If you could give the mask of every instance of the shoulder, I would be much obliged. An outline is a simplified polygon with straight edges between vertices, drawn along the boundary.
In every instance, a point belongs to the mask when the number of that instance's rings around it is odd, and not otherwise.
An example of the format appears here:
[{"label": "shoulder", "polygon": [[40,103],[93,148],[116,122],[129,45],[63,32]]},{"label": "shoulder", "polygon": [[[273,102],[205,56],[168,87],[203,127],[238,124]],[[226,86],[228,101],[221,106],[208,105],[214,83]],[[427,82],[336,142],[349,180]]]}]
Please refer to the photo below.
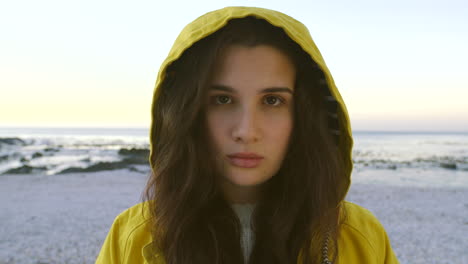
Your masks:
[{"label": "shoulder", "polygon": [[379,221],[375,216],[375,215],[365,208],[351,202],[345,201],[343,203],[344,211],[343,220],[343,224],[348,228],[352,229],[366,237],[373,236],[376,232],[383,231],[383,227]]},{"label": "shoulder", "polygon": [[150,220],[150,216],[148,210],[148,206],[147,202],[143,202],[135,205],[127,209],[122,212],[115,218],[114,223],[118,223],[122,229],[123,233],[130,234],[144,227]]},{"label": "shoulder", "polygon": [[144,202],[126,209],[116,217],[104,242],[97,259],[96,263],[127,263],[130,261],[139,261],[142,256],[141,253],[142,249],[151,242],[150,216],[148,210],[148,204]]},{"label": "shoulder", "polygon": [[391,247],[389,239],[384,228],[377,218],[368,210],[356,204],[344,201],[343,206],[344,210],[340,234],[338,241],[340,253],[339,252],[340,257],[344,255],[347,260],[354,259],[358,262],[369,263],[398,263],[394,253]]}]

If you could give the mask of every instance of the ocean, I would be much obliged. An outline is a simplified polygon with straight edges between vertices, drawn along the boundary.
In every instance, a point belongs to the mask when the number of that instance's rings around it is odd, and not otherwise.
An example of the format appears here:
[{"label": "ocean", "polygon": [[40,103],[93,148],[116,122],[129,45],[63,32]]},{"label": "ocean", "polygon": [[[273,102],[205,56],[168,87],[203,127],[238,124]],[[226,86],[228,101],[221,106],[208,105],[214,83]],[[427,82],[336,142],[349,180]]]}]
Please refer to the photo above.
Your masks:
[{"label": "ocean", "polygon": [[[127,169],[144,173],[148,173],[147,158],[149,154],[149,133],[147,128],[22,128],[0,127],[0,174],[14,174],[49,175],[119,169]],[[428,132],[377,132],[353,131],[354,143],[353,154],[354,168],[353,173],[364,175],[366,171],[373,171],[380,170],[384,175],[393,172],[404,172],[423,175],[441,175],[438,184],[443,185],[447,183],[447,177],[456,177],[455,181],[449,181],[451,185],[459,184],[468,186],[468,133]],[[426,180],[421,178],[421,183]]]}]

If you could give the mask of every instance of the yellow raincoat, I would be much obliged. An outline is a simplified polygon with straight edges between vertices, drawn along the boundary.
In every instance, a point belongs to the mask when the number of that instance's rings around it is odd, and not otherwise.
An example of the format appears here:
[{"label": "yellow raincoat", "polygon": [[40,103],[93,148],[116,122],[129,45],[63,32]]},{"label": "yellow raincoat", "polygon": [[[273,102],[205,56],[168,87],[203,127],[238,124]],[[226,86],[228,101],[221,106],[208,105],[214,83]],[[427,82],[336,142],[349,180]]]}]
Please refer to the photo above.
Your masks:
[{"label": "yellow raincoat", "polygon": [[[350,178],[352,167],[351,153],[352,145],[352,137],[347,110],[330,73],[319,51],[305,26],[296,20],[282,13],[262,8],[244,7],[227,7],[203,15],[185,27],[175,42],[168,56],[160,68],[155,87],[156,92],[165,77],[166,67],[179,58],[184,51],[194,43],[222,28],[230,19],[252,16],[263,19],[275,26],[283,28],[287,35],[301,46],[319,66],[325,75],[328,86],[332,95],[340,106],[337,113],[340,139],[339,144],[340,149],[345,153],[347,174],[343,178],[341,185],[336,187],[345,195],[350,185]],[[342,229],[338,240],[339,256],[341,263],[382,263],[389,264],[398,263],[389,241],[387,234],[379,222],[369,211],[353,203],[343,202],[347,216],[346,220],[341,227]],[[146,263],[161,264],[165,263],[161,252],[152,252],[151,247],[152,238],[149,223],[149,212],[145,210],[144,202],[122,212],[115,220],[98,256],[96,263]],[[157,100],[157,92],[153,100],[153,108]]]}]

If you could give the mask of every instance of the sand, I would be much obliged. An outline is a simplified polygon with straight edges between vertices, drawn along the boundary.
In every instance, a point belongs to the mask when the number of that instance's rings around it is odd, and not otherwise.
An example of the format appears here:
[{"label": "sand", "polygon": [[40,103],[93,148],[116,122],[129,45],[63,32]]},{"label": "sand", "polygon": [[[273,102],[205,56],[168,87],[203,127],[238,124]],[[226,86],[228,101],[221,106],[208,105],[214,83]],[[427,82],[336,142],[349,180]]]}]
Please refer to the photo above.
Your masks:
[{"label": "sand", "polygon": [[[40,175],[0,175],[0,264],[13,263],[31,264],[60,263],[93,263],[114,218],[117,214],[140,201],[141,194],[147,175],[126,170],[48,176]],[[381,182],[371,183],[357,179],[351,187],[347,200],[358,203],[372,211],[382,223],[386,229],[394,249],[401,263],[444,263],[457,264],[468,263],[468,187],[442,187],[404,186],[389,185]],[[385,171],[394,174],[399,172]]]}]

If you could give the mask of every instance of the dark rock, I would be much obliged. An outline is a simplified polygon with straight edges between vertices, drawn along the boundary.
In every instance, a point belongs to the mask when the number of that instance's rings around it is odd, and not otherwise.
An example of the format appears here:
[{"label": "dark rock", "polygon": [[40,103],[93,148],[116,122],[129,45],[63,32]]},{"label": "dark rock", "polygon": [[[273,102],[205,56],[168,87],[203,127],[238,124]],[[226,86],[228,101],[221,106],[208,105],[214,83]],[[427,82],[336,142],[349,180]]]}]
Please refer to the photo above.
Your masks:
[{"label": "dark rock", "polygon": [[448,169],[451,169],[456,170],[457,168],[457,167],[456,163],[440,163],[440,167]]},{"label": "dark rock", "polygon": [[29,174],[35,172],[45,171],[48,168],[44,167],[32,167],[27,165],[23,165],[23,166],[16,168],[11,169],[3,173],[4,174]]},{"label": "dark rock", "polygon": [[0,162],[5,161],[7,161],[9,159],[9,155],[3,155],[1,156],[0,157]]},{"label": "dark rock", "polygon": [[15,145],[19,145],[23,146],[26,145],[26,142],[23,140],[19,138],[13,137],[15,138],[0,138],[0,144]]},{"label": "dark rock", "polygon": [[91,172],[104,171],[109,170],[122,169],[127,167],[127,164],[121,161],[119,162],[100,162],[98,163],[85,168],[75,167],[68,168],[58,173],[61,174],[71,173],[86,172]]},{"label": "dark rock", "polygon": [[142,149],[133,148],[129,149],[119,149],[118,154],[125,157],[122,161],[123,163],[130,164],[148,164],[149,156],[150,152],[149,149]]},{"label": "dark rock", "polygon": [[0,162],[5,161],[6,161],[19,158],[20,156],[21,158],[21,154],[17,152],[13,153],[12,153],[5,155],[0,156]]},{"label": "dark rock", "polygon": [[127,165],[136,164],[149,164],[148,158],[147,157],[131,156],[133,157],[128,157],[123,159],[121,162],[127,164]]},{"label": "dark rock", "polygon": [[38,158],[43,156],[43,154],[39,152],[35,152],[32,156],[32,159]]},{"label": "dark rock", "polygon": [[149,157],[150,152],[149,149],[142,149],[133,148],[129,149],[120,149],[118,152],[119,155],[123,155],[128,156],[128,155],[139,156]]},{"label": "dark rock", "polygon": [[54,148],[48,147],[50,148],[45,148],[44,151],[47,152],[57,152],[60,150],[56,148]]},{"label": "dark rock", "polygon": [[23,156],[20,160],[20,162],[25,163],[29,162],[29,159],[28,159],[24,157]]},{"label": "dark rock", "polygon": [[[61,174],[71,173],[88,172],[93,172],[111,170],[121,169],[128,168],[132,170],[133,165],[141,165],[139,164],[149,165],[149,159],[148,161],[149,153],[149,149],[139,149],[134,148],[130,149],[120,149],[118,154],[124,157],[121,161],[113,162],[100,162],[85,168],[78,167],[74,167],[68,168],[58,173]],[[89,158],[82,161],[90,162]]]}]

